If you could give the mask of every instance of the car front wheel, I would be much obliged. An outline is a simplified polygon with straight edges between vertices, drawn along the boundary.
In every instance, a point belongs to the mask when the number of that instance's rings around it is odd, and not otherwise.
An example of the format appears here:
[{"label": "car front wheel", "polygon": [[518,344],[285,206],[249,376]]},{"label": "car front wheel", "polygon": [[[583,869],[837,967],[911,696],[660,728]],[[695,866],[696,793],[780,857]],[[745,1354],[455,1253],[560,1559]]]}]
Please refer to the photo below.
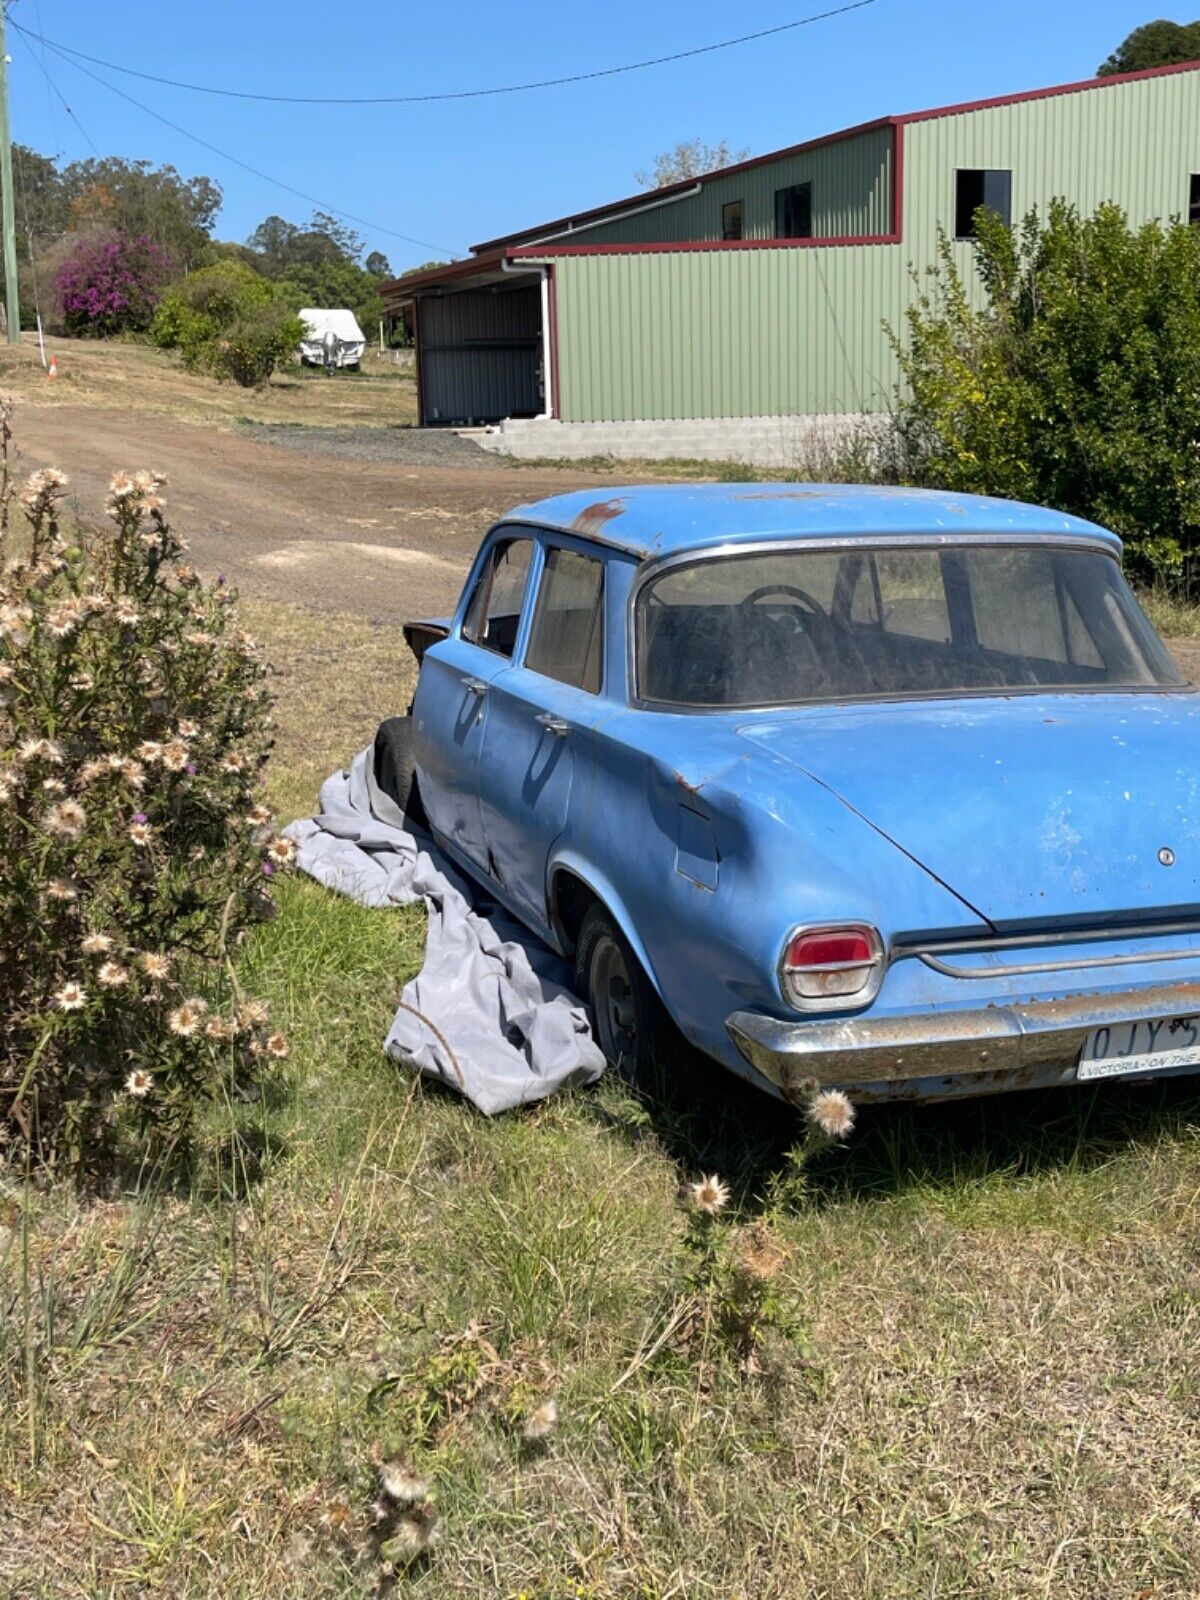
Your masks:
[{"label": "car front wheel", "polygon": [[575,988],[587,999],[596,1040],[608,1061],[628,1077],[641,1079],[668,1064],[668,1059],[683,1045],[659,997],[641,965],[606,909],[596,902],[586,912],[578,939],[575,957]]}]

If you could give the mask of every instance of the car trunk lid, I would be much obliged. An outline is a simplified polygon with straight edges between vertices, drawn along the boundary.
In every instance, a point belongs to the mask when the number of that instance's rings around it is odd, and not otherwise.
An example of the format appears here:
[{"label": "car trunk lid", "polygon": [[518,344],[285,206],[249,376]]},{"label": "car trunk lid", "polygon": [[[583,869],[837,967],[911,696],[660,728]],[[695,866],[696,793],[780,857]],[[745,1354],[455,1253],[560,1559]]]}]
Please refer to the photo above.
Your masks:
[{"label": "car trunk lid", "polygon": [[809,773],[999,930],[1069,919],[1083,925],[1124,920],[1149,921],[1196,908],[1200,900],[1200,696],[1175,693],[1022,696],[799,709],[769,720],[747,722],[738,730],[747,741]]}]

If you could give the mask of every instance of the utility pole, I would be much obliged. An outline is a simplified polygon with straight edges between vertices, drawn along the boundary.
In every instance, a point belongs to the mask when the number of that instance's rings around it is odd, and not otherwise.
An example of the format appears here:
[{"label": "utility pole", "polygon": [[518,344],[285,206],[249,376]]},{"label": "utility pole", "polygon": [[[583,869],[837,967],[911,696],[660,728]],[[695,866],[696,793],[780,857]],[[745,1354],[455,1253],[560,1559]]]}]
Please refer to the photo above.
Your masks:
[{"label": "utility pole", "polygon": [[3,252],[6,292],[7,337],[10,346],[20,343],[20,323],[17,251],[7,69],[8,61],[5,26],[5,0],[0,0],[0,188],[0,218],[3,230]]}]

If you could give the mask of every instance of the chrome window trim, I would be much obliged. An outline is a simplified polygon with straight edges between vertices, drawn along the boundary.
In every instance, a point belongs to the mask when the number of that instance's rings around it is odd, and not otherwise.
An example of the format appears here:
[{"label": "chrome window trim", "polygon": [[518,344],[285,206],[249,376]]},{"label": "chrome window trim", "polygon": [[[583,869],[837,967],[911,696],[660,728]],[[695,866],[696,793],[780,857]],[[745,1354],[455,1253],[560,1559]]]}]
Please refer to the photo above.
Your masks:
[{"label": "chrome window trim", "polygon": [[[848,919],[839,921],[800,924],[793,926],[784,938],[776,966],[777,985],[784,1004],[793,1011],[826,1013],[858,1010],[870,1005],[877,996],[889,965],[889,950],[878,929],[870,922]],[[843,932],[851,929],[864,932],[868,935],[874,951],[873,978],[861,989],[848,996],[795,997],[790,994],[785,984],[785,973],[789,970],[842,970],[849,967],[859,967],[865,963],[828,963],[802,969],[788,968],[787,955],[793,941],[803,936]]]},{"label": "chrome window trim", "polygon": [[730,542],[705,548],[676,552],[642,562],[629,592],[626,621],[626,668],[628,676],[628,703],[632,709],[671,715],[747,715],[825,705],[856,705],[967,698],[989,698],[1044,694],[1173,694],[1197,692],[1193,685],[1064,686],[994,687],[971,690],[908,692],[853,696],[840,695],[787,700],[751,705],[697,705],[650,700],[640,696],[637,669],[637,606],[644,586],[673,568],[705,561],[775,553],[861,549],[910,549],[915,547],[967,549],[994,545],[1039,548],[1052,544],[1057,550],[1075,550],[1106,555],[1122,571],[1121,552],[1103,535],[1013,533],[1006,531],[974,534],[934,531],[929,533],[894,535],[884,533]]}]

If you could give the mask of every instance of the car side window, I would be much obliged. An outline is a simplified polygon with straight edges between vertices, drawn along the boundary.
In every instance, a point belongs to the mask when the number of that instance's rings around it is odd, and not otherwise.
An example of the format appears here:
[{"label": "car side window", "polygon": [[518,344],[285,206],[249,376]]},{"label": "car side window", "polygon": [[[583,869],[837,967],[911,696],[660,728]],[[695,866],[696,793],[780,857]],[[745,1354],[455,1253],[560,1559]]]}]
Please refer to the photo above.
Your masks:
[{"label": "car side window", "polygon": [[513,655],[526,589],[532,552],[532,541],[527,538],[516,538],[496,544],[477,581],[461,629],[464,638],[507,657]]},{"label": "car side window", "polygon": [[525,660],[526,667],[542,675],[596,695],[600,691],[603,671],[604,595],[604,562],[555,545],[547,549]]}]

